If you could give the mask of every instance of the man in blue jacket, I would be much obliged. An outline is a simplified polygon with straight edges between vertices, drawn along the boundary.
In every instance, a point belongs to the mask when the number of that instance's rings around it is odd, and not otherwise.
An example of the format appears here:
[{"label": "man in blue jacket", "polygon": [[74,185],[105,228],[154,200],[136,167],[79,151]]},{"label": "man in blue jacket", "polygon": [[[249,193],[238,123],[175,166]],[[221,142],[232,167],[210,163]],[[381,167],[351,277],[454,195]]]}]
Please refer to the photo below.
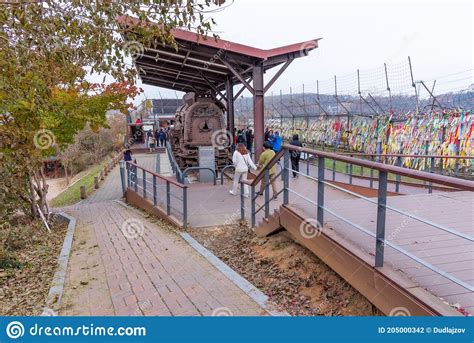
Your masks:
[{"label": "man in blue jacket", "polygon": [[273,150],[277,153],[281,150],[282,146],[282,138],[280,136],[278,131],[275,131],[273,145]]}]

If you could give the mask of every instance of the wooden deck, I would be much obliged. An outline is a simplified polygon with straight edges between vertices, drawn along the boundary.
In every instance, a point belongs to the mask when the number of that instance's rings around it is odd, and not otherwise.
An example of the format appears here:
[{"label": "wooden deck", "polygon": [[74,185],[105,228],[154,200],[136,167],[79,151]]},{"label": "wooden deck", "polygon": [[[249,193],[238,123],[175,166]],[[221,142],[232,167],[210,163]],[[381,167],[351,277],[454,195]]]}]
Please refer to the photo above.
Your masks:
[{"label": "wooden deck", "polygon": [[[474,243],[468,240],[387,209],[386,220],[386,239],[396,245],[437,268],[471,285],[474,283]],[[470,236],[474,236],[473,214],[474,198],[471,192],[438,192],[430,194],[397,195],[388,198],[388,205],[434,223],[439,224]],[[437,297],[456,307],[462,308],[468,312],[474,314],[474,293],[440,275],[403,254],[387,246],[385,250],[385,262],[397,271]],[[206,184],[191,185],[189,189],[189,221],[191,226],[197,227],[228,224],[240,219],[240,197],[229,195],[230,184],[226,181],[223,186]],[[345,218],[375,234],[377,205],[332,188],[325,186],[325,206]],[[331,235],[343,246],[357,247],[358,251],[372,265],[374,261],[375,243],[374,238],[326,212],[323,231]],[[290,208],[309,219],[316,219],[316,206],[290,192]],[[290,181],[290,188],[316,202],[316,182],[301,177]],[[282,204],[282,194],[278,200],[271,202],[271,212]],[[246,199],[246,216],[249,221],[250,201]],[[257,222],[263,218],[263,209],[257,216]],[[261,197],[257,202],[257,208],[264,203]],[[277,181],[278,189],[282,187],[281,181]],[[403,190],[410,191],[409,187],[405,186]]]}]

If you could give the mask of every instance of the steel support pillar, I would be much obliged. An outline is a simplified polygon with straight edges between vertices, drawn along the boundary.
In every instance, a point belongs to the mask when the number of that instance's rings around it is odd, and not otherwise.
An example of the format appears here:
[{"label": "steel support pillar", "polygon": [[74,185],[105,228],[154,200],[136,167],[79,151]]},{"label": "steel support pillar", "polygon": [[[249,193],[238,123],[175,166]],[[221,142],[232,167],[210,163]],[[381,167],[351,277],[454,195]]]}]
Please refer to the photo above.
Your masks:
[{"label": "steel support pillar", "polygon": [[233,87],[232,83],[230,79],[227,79],[226,84],[226,95],[227,103],[226,101],[227,113],[227,129],[230,133],[233,140],[234,134],[234,104]]},{"label": "steel support pillar", "polygon": [[255,149],[255,158],[257,161],[260,155],[263,150],[264,136],[264,87],[263,68],[261,64],[260,64],[253,67],[253,86],[254,92],[253,96],[254,118],[254,133],[255,141],[254,139]]}]

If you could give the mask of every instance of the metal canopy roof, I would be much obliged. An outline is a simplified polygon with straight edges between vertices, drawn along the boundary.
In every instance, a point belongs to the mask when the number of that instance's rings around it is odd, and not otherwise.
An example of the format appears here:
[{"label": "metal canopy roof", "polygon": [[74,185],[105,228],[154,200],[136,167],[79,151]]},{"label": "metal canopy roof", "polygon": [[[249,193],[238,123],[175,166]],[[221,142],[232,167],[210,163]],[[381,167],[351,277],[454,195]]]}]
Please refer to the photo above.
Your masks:
[{"label": "metal canopy roof", "polygon": [[[233,85],[242,83],[248,88],[254,66],[261,65],[264,71],[284,63],[283,70],[295,58],[306,56],[312,50],[318,47],[318,39],[311,40],[286,46],[265,50],[211,37],[205,39],[195,33],[178,29],[174,29],[172,32],[178,47],[177,51],[173,46],[160,45],[144,47],[143,53],[138,53],[135,57],[134,62],[143,83],[185,92],[194,91],[200,93],[211,91],[222,95],[221,91],[226,91],[226,80]],[[127,16],[120,16],[117,21],[122,25],[127,26],[133,31],[133,27],[142,23],[137,19]],[[132,36],[124,38],[132,41]]]}]

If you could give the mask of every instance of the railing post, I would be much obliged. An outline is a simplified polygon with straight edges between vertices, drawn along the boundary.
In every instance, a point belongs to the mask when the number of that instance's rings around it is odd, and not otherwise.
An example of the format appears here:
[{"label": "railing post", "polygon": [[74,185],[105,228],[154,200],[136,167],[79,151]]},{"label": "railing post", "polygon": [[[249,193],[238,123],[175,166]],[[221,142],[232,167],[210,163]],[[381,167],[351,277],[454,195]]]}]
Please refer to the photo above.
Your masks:
[{"label": "railing post", "polygon": [[324,177],[325,167],[324,169],[325,162],[325,158],[321,156],[318,156],[318,185],[317,206],[318,204],[317,211],[317,220],[321,226],[322,227],[323,226],[324,214]]},{"label": "railing post", "polygon": [[[332,168],[332,180],[335,181],[336,177],[336,161],[337,160],[333,159]],[[336,153],[336,147],[334,147],[334,151],[332,152]]]},{"label": "railing post", "polygon": [[183,187],[183,228],[187,228],[187,186]]},{"label": "railing post", "polygon": [[169,216],[171,213],[171,201],[170,186],[170,182],[168,181],[166,181],[166,205],[167,215]]},{"label": "railing post", "polygon": [[270,203],[269,205],[270,199],[270,178],[269,169],[266,169],[265,172],[265,192],[264,196],[265,202],[264,208],[265,206],[265,218],[267,218],[269,217],[270,207],[269,209]]},{"label": "railing post", "polygon": [[[457,157],[456,156],[455,161],[454,175],[457,177],[459,173],[459,157]],[[460,140],[458,140],[456,144],[456,155],[459,156],[460,150]]]},{"label": "railing post", "polygon": [[146,170],[144,169],[142,169],[143,183],[143,196],[146,200],[147,197],[146,186]]},{"label": "railing post", "polygon": [[129,189],[131,186],[131,166],[128,162],[124,162],[126,163],[127,170],[126,168],[127,174],[127,185]]},{"label": "railing post", "polygon": [[138,168],[137,166],[133,166],[134,170],[134,188],[135,192],[138,192]]},{"label": "railing post", "polygon": [[[402,177],[398,174],[396,174],[395,192],[399,193],[399,189],[401,178]],[[399,156],[397,156],[396,162],[396,166],[401,167],[401,157]]]},{"label": "railing post", "polygon": [[[374,172],[373,168],[370,168],[370,179],[369,184],[370,188],[373,188],[373,182]],[[372,161],[374,160],[373,156],[370,156],[370,160]]]},{"label": "railing post", "polygon": [[283,204],[286,205],[289,203],[289,176],[290,152],[291,151],[287,150],[284,155],[284,168],[282,173],[283,175]]},{"label": "railing post", "polygon": [[308,153],[304,153],[306,154],[306,162],[307,160],[306,167],[306,175],[309,176],[309,164],[310,166],[309,157],[310,155]]},{"label": "railing post", "polygon": [[126,189],[125,180],[125,161],[120,161],[119,163],[121,179],[121,184],[123,193],[125,193]]},{"label": "railing post", "polygon": [[153,175],[153,200],[154,206],[157,206],[157,188],[156,175]]},{"label": "railing post", "polygon": [[240,210],[241,220],[245,220],[245,203],[244,188],[244,184],[242,181],[242,177],[239,181],[240,183],[240,206],[241,204]]},{"label": "railing post", "polygon": [[251,226],[252,228],[255,227],[256,218],[255,209],[256,206],[255,205],[256,200],[255,195],[255,187],[253,184],[251,187]]},{"label": "railing post", "polygon": [[375,260],[375,267],[382,267],[384,260],[384,249],[385,233],[386,213],[387,191],[387,172],[379,170],[378,191],[377,215],[376,230],[376,237]]},{"label": "railing post", "polygon": [[[435,159],[436,158],[432,157],[430,159],[430,173],[434,173],[434,167]],[[428,187],[428,191],[430,195],[432,192],[432,182],[429,182]]]},{"label": "railing post", "polygon": [[[353,165],[351,164],[349,164],[349,184],[352,185],[353,169]],[[353,157],[353,155],[350,155],[350,157]]]}]

